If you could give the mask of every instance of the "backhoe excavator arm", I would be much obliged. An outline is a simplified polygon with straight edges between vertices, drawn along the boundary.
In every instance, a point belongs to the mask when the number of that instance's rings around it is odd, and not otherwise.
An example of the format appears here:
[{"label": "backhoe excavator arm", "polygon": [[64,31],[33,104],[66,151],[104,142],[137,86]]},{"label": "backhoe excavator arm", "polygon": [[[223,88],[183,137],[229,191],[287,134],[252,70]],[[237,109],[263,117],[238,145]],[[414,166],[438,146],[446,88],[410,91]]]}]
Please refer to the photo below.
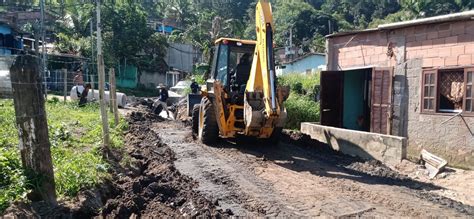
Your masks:
[{"label": "backhoe excavator arm", "polygon": [[281,92],[277,91],[273,49],[273,24],[271,4],[268,0],[259,0],[256,7],[256,32],[257,40],[250,76],[246,86],[244,111],[246,118],[246,134],[252,135],[252,132],[258,131],[260,136],[269,136],[275,127],[281,127],[282,120],[286,119],[286,113],[281,105],[282,101]]}]

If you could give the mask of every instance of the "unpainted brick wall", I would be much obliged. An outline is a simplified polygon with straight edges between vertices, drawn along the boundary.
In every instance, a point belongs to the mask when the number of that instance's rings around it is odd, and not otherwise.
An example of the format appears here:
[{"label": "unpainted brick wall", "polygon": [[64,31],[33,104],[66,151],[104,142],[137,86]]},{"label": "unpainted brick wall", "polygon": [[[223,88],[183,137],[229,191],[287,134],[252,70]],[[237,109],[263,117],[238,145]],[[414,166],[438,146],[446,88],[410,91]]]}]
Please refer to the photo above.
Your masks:
[{"label": "unpainted brick wall", "polygon": [[394,118],[392,128],[394,135],[408,137],[408,157],[418,157],[422,147],[445,158],[454,166],[474,169],[474,117],[455,118],[445,123],[453,115],[429,115],[420,113],[421,91],[420,80],[423,69],[438,68],[452,68],[470,66],[474,66],[474,20],[416,26],[393,30],[380,30],[350,35],[333,37],[328,39],[329,56],[328,63],[328,70],[340,70],[361,67],[394,67],[394,89],[393,110]]}]

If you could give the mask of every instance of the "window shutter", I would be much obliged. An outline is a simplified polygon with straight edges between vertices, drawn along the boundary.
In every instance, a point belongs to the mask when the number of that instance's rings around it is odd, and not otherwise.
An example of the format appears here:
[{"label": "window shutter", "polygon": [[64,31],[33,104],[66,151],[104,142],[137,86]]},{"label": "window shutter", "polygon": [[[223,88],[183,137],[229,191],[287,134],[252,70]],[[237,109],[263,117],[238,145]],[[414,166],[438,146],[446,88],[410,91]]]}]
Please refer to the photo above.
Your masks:
[{"label": "window shutter", "polygon": [[463,111],[470,113],[474,112],[474,91],[473,87],[474,83],[473,84],[474,76],[474,68],[466,68],[464,72],[465,91],[464,96]]},{"label": "window shutter", "polygon": [[392,100],[392,69],[386,68],[374,68],[372,75],[372,90],[371,123],[371,132],[383,134],[390,134],[391,124],[390,119],[391,121],[392,108],[391,110]]},{"label": "window shutter", "polygon": [[437,104],[437,70],[426,70],[422,72],[421,94],[421,111],[427,113],[434,113],[436,112]]}]

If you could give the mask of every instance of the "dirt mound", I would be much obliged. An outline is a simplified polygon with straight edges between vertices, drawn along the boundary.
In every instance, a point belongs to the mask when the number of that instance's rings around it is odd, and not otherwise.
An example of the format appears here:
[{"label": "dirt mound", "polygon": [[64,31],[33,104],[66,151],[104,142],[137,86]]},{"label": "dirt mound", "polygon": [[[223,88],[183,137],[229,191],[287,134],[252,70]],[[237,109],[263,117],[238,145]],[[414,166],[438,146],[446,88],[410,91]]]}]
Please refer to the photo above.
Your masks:
[{"label": "dirt mound", "polygon": [[129,116],[129,122],[131,123],[146,122],[150,123],[151,122],[161,122],[166,120],[158,115],[151,113],[139,111],[133,111]]},{"label": "dirt mound", "polygon": [[175,118],[178,120],[185,122],[186,125],[189,120],[190,122],[190,117],[188,116],[187,99],[183,99],[174,105]]},{"label": "dirt mound", "polygon": [[112,199],[108,200],[103,209],[101,215],[109,217],[128,218],[133,215],[143,217],[160,215],[162,217],[223,217],[222,213],[216,210],[214,204],[193,189],[197,186],[195,181],[176,170],[173,163],[175,159],[174,152],[165,144],[160,141],[159,137],[154,131],[150,129],[149,123],[155,121],[161,121],[156,116],[137,112],[133,112],[130,117],[130,129],[126,136],[126,149],[131,161],[129,166],[123,175],[119,174],[115,184],[117,188],[120,192],[118,196]]},{"label": "dirt mound", "polygon": [[174,166],[175,154],[166,144],[162,143],[157,133],[150,129],[152,123],[165,120],[156,114],[140,111],[135,111],[128,115],[129,129],[125,137],[125,147],[122,152],[116,151],[109,151],[109,162],[111,163],[112,179],[104,183],[97,188],[81,191],[78,196],[66,201],[61,202],[57,207],[51,207],[42,202],[30,203],[15,203],[5,212],[5,216],[14,216],[18,218],[34,218],[38,217],[49,218],[90,218],[98,216],[118,218],[143,217],[149,217],[158,216],[167,218],[176,217],[206,217],[219,218],[229,216],[232,212],[216,210],[215,204],[196,191],[197,183],[190,178],[181,174]]}]

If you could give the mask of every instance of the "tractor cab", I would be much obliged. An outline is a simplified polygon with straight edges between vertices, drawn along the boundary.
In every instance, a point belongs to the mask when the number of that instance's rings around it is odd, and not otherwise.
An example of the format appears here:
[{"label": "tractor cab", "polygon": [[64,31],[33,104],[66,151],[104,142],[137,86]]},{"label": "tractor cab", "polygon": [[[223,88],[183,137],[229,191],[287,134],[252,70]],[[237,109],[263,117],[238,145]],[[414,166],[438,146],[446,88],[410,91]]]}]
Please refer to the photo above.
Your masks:
[{"label": "tractor cab", "polygon": [[245,91],[246,85],[250,75],[255,47],[256,42],[255,41],[226,38],[217,39],[214,52],[213,63],[211,73],[211,78],[221,83],[225,93],[227,93],[230,98],[230,102],[239,105],[243,105],[243,94]]}]

